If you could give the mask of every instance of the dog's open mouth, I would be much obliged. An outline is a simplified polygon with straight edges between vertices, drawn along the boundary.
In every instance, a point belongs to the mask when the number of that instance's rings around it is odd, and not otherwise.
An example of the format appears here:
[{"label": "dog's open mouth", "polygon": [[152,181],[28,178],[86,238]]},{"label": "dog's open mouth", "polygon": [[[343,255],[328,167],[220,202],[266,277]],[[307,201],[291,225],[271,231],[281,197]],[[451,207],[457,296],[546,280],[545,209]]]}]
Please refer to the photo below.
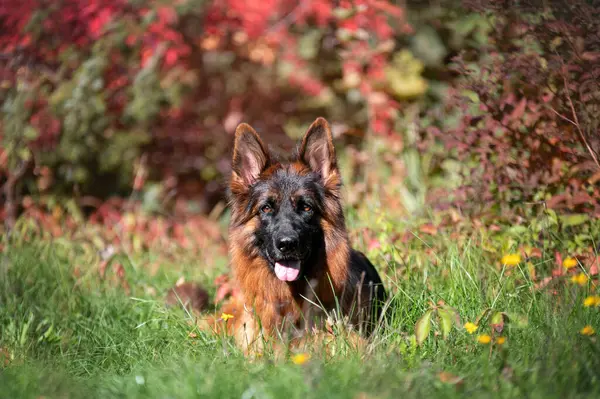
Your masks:
[{"label": "dog's open mouth", "polygon": [[275,263],[274,271],[277,277],[282,281],[294,281],[299,278],[300,274],[301,260],[281,260],[276,262]]}]

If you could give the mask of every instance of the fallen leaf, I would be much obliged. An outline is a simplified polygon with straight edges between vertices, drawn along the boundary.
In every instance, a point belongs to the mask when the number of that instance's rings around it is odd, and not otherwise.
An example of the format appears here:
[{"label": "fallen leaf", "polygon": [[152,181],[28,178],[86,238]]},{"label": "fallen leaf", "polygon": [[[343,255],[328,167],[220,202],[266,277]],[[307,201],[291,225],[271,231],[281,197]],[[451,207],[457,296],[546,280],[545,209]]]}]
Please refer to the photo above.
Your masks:
[{"label": "fallen leaf", "polygon": [[427,224],[420,226],[419,231],[425,234],[433,235],[437,235],[438,231],[438,230],[434,225],[430,224]]},{"label": "fallen leaf", "polygon": [[438,378],[441,382],[453,385],[462,384],[464,380],[463,378],[452,374],[448,372],[443,371],[439,373],[438,374]]},{"label": "fallen leaf", "polygon": [[201,312],[206,309],[209,301],[209,296],[207,291],[199,285],[194,283],[188,282],[176,286],[169,290],[165,300],[167,306],[180,306],[182,305],[190,311]]},{"label": "fallen leaf", "polygon": [[541,249],[537,248],[532,248],[528,256],[531,258],[542,258],[542,253]]}]

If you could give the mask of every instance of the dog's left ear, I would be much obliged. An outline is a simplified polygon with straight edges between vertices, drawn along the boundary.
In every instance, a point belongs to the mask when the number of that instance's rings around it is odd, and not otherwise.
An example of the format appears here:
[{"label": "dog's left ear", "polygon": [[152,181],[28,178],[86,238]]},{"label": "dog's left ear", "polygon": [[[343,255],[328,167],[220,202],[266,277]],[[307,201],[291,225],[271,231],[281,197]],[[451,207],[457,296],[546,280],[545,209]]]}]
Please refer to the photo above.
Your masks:
[{"label": "dog's left ear", "polygon": [[309,128],[302,141],[300,148],[300,159],[310,167],[312,171],[319,173],[324,180],[327,180],[329,176],[337,172],[337,162],[332,134],[328,123],[323,117],[318,117]]}]

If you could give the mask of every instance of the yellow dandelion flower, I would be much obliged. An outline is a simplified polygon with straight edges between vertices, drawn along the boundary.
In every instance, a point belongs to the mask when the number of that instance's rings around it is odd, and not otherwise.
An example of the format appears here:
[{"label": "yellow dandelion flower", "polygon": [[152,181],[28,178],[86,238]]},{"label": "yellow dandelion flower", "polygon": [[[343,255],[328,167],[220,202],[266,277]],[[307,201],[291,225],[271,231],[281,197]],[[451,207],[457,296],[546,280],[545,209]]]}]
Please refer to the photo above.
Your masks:
[{"label": "yellow dandelion flower", "polygon": [[497,345],[502,345],[506,342],[506,338],[501,336],[502,337],[498,337],[495,342],[496,342]]},{"label": "yellow dandelion flower", "polygon": [[301,365],[307,362],[310,358],[309,354],[305,353],[300,353],[293,355],[291,358],[291,360],[294,364]]},{"label": "yellow dandelion flower", "polygon": [[470,334],[473,334],[478,328],[479,327],[475,324],[470,322],[466,322],[464,326],[465,330]]},{"label": "yellow dandelion flower", "polygon": [[588,278],[584,273],[580,273],[576,275],[573,275],[571,278],[571,282],[578,284],[582,286],[586,284],[588,282]]},{"label": "yellow dandelion flower", "polygon": [[589,325],[586,326],[579,332],[583,335],[590,336],[595,334],[595,330]]},{"label": "yellow dandelion flower", "polygon": [[566,269],[570,269],[578,265],[578,263],[576,259],[572,257],[568,257],[563,260],[563,267]]},{"label": "yellow dandelion flower", "polygon": [[588,296],[584,301],[584,305],[585,307],[589,307],[596,306],[594,307],[600,306],[600,296]]},{"label": "yellow dandelion flower", "polygon": [[521,256],[518,254],[510,254],[502,257],[502,261],[501,259],[503,265],[511,266],[515,266],[522,262],[521,261]]},{"label": "yellow dandelion flower", "polygon": [[234,318],[234,316],[230,314],[226,313],[222,313],[220,317],[223,321],[226,321],[230,319]]},{"label": "yellow dandelion flower", "polygon": [[478,338],[478,342],[485,345],[485,344],[489,344],[491,341],[491,336],[484,334],[485,335],[480,335]]}]

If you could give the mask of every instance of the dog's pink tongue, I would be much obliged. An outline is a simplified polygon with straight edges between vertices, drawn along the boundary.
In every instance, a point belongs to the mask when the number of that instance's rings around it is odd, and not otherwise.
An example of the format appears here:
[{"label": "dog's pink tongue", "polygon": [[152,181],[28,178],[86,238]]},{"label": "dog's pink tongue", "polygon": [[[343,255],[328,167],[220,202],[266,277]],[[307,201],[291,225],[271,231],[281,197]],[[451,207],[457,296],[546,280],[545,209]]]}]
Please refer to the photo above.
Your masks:
[{"label": "dog's pink tongue", "polygon": [[299,277],[300,269],[300,260],[294,261],[281,261],[275,263],[275,273],[278,278],[283,281],[295,281]]}]

